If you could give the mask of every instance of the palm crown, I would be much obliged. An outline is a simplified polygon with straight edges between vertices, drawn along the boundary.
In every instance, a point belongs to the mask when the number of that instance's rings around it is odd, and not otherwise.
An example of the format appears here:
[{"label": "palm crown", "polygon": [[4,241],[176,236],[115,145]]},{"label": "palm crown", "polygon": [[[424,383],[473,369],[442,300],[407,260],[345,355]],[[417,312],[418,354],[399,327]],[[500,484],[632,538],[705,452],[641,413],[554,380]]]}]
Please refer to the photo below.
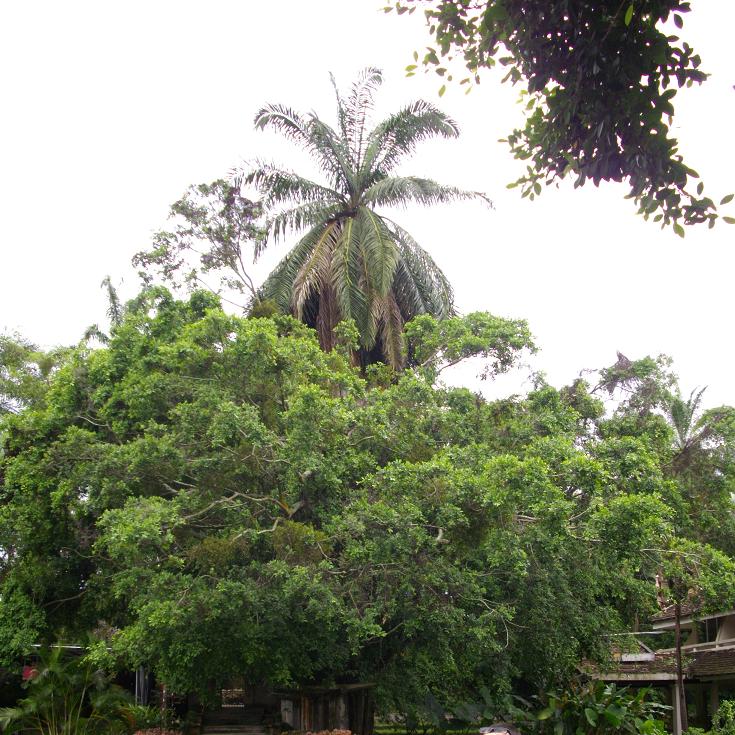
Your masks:
[{"label": "palm crown", "polygon": [[419,142],[435,136],[457,137],[459,128],[451,118],[426,101],[416,100],[369,130],[367,125],[375,91],[382,81],[381,71],[370,68],[362,72],[346,99],[336,89],[338,119],[336,130],[313,113],[304,116],[283,105],[267,105],[255,117],[256,128],[272,128],[309,151],[327,180],[321,184],[271,164],[259,163],[242,181],[257,186],[268,212],[267,238],[277,242],[293,231],[302,237],[273,271],[262,286],[262,295],[316,328],[324,350],[334,347],[334,326],[342,319],[353,318],[359,330],[363,361],[379,357],[395,367],[401,364],[403,323],[424,312],[442,319],[453,312],[453,293],[447,279],[427,252],[398,224],[375,210],[381,207],[416,203],[428,205],[484,196],[418,177],[390,175],[406,156],[412,153]]}]

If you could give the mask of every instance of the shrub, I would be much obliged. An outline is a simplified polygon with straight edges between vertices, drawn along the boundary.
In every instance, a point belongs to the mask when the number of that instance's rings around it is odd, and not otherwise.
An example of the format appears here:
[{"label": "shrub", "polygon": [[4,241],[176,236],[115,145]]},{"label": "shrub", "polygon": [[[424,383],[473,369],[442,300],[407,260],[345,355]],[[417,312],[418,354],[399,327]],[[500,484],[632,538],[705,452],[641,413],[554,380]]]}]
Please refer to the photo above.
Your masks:
[{"label": "shrub", "polygon": [[63,649],[58,646],[41,654],[36,675],[25,684],[28,695],[18,701],[14,707],[0,709],[0,727],[6,735],[29,730],[40,735],[86,735],[124,733],[128,728],[128,721],[124,714],[125,706],[129,701],[129,695],[120,688],[110,683],[110,678],[83,659],[65,657]]},{"label": "shrub", "polygon": [[735,735],[735,701],[727,700],[721,702],[718,709],[713,717],[712,728],[712,732],[718,735]]}]

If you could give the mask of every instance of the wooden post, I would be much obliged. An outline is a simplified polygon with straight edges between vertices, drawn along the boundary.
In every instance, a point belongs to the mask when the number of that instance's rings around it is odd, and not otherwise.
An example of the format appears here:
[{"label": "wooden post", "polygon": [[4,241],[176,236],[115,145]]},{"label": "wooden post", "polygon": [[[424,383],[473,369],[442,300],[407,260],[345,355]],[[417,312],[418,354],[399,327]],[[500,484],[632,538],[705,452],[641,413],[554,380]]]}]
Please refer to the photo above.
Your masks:
[{"label": "wooden post", "polygon": [[344,692],[340,692],[337,701],[337,707],[336,726],[340,729],[349,729],[349,721],[348,714],[347,697]]},{"label": "wooden post", "polygon": [[696,685],[694,693],[694,699],[696,718],[696,725],[703,728],[707,729],[707,710],[705,694],[705,685],[702,683]]},{"label": "wooden post", "polygon": [[355,721],[357,725],[357,731],[358,735],[365,735],[365,727],[364,723],[365,715],[365,690],[356,692],[355,701]]},{"label": "wooden post", "polygon": [[671,687],[671,697],[673,709],[673,735],[682,735],[682,726],[681,697],[679,691],[679,687],[678,682]]},{"label": "wooden post", "polygon": [[[676,684],[677,705],[679,713],[679,733],[684,732],[688,729],[688,723],[686,699],[683,676],[681,652],[681,628],[680,624],[681,612],[681,606],[678,600],[675,604],[675,634],[676,656],[676,670],[677,680]],[[674,735],[678,735],[676,731]]]},{"label": "wooden post", "polygon": [[366,716],[365,735],[373,735],[374,731],[375,707],[371,688],[366,691],[366,698],[367,702],[366,707]]},{"label": "wooden post", "polygon": [[719,687],[717,681],[711,682],[709,708],[710,722],[711,727],[711,721],[717,711],[719,707]]}]

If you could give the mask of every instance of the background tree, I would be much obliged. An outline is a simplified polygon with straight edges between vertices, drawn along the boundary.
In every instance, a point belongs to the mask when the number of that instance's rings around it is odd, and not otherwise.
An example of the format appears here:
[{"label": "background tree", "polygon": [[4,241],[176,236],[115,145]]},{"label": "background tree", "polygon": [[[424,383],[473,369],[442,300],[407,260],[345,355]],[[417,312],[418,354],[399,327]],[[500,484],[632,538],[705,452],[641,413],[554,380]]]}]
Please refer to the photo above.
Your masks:
[{"label": "background tree", "polygon": [[[384,9],[401,13],[423,7],[434,43],[420,61],[451,81],[451,59],[461,57],[469,73],[460,83],[479,82],[479,70],[500,65],[507,69],[503,80],[524,85],[527,115],[525,128],[514,130],[506,139],[515,158],[528,162],[526,173],[510,186],[521,186],[524,197],[540,195],[543,186],[571,176],[578,187],[590,179],[596,186],[602,181],[627,181],[640,214],[672,227],[683,237],[683,226],[707,222],[712,227],[718,218],[716,202],[703,194],[703,184],[691,184],[699,175],[685,164],[669,128],[674,113],[673,100],[679,88],[706,80],[698,53],[663,25],[671,19],[677,28],[683,28],[683,15],[690,10],[690,3],[677,0],[554,0],[542,3],[525,0],[402,0]],[[728,194],[719,204],[725,204],[733,198]],[[735,218],[723,217],[730,224]]]},{"label": "background tree", "polygon": [[[112,330],[121,323],[124,315],[125,306],[121,301],[117,290],[113,284],[110,276],[108,275],[102,281],[100,285],[105,292],[107,299],[108,306],[106,312],[109,322],[109,328]],[[102,344],[108,344],[110,336],[102,330],[97,322],[86,328],[81,341],[86,342],[96,339]]]},{"label": "background tree", "polygon": [[48,351],[43,351],[20,335],[0,335],[0,416],[7,413],[19,413],[22,409],[41,403],[46,392],[51,375],[63,360],[68,351],[64,348],[59,348]]},{"label": "background tree", "polygon": [[133,265],[140,268],[139,274],[144,284],[151,286],[156,278],[170,286],[192,290],[207,288],[215,292],[225,289],[229,295],[240,295],[241,299],[235,305],[243,309],[256,295],[256,288],[247,265],[257,255],[265,234],[260,225],[261,210],[259,205],[243,196],[239,187],[222,179],[210,183],[189,187],[185,195],[171,206],[169,216],[173,225],[171,229],[159,231],[154,235],[152,249],[138,252],[133,259]]},{"label": "background tree", "polygon": [[429,179],[395,174],[395,170],[423,139],[458,136],[457,124],[430,103],[418,100],[369,129],[368,124],[375,90],[383,81],[379,69],[364,70],[345,99],[336,88],[338,126],[336,131],[314,113],[304,116],[283,105],[267,105],[255,116],[256,128],[272,128],[308,151],[327,180],[321,184],[271,164],[258,164],[254,170],[241,176],[242,183],[256,185],[268,214],[266,227],[269,238],[276,242],[295,232],[306,232],[264,283],[260,294],[275,301],[284,310],[316,328],[322,347],[328,350],[334,346],[334,327],[343,319],[354,319],[359,331],[362,363],[374,361],[370,354],[378,344],[379,357],[397,368],[401,363],[403,323],[422,313],[444,318],[454,310],[451,286],[429,255],[397,224],[379,212],[380,208],[413,204],[434,205],[462,199],[483,198],[481,194],[439,184]]},{"label": "background tree", "polygon": [[664,548],[650,550],[658,567],[657,571],[664,583],[662,594],[673,609],[675,628],[676,671],[682,732],[688,730],[688,719],[686,693],[684,683],[682,659],[681,619],[684,607],[691,616],[717,612],[727,608],[735,596],[735,577],[733,573],[734,564],[731,558],[718,551],[687,540],[673,540]]},{"label": "background tree", "polygon": [[702,410],[703,389],[692,391],[687,401],[682,396],[677,377],[672,371],[670,358],[662,356],[631,360],[619,353],[616,363],[599,371],[599,381],[592,393],[605,392],[617,405],[609,419],[599,425],[603,435],[613,434],[624,439],[630,445],[647,436],[650,450],[654,451],[675,488],[686,500],[688,511],[678,516],[679,529],[731,555],[735,552],[732,542],[735,523],[730,501],[733,492],[732,471],[735,458],[735,413],[731,407],[725,406]]}]

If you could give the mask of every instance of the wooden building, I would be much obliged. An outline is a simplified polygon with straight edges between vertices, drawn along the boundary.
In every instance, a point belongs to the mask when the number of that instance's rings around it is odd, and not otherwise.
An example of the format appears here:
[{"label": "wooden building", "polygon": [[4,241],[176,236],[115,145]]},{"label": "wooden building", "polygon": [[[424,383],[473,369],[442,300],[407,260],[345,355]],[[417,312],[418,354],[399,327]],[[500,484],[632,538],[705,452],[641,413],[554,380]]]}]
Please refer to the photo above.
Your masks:
[{"label": "wooden building", "polygon": [[[708,615],[698,615],[692,607],[682,607],[680,622],[683,639],[682,650],[682,667],[689,725],[709,729],[721,697],[735,698],[735,609]],[[666,689],[673,709],[672,722],[674,735],[681,735],[681,715],[676,672],[675,648],[660,648],[653,643],[659,634],[673,631],[675,626],[673,606],[653,617],[651,635],[631,634],[635,650],[616,653],[611,664],[603,667],[587,664],[582,667],[592,678],[627,685],[647,685]]]},{"label": "wooden building", "polygon": [[308,687],[291,691],[276,692],[280,699],[281,721],[300,732],[316,732],[324,730],[347,730],[356,735],[372,735],[374,724],[374,707],[372,695],[372,684],[347,684],[342,686],[328,687]]},{"label": "wooden building", "polygon": [[[239,725],[243,732],[279,735],[283,731],[301,733],[340,730],[350,731],[354,735],[373,735],[374,719],[373,684],[355,683],[330,686],[309,686],[297,689],[275,691],[262,687],[250,687],[242,680],[234,680],[213,699],[220,701],[218,706],[207,708],[202,715],[202,732],[207,732],[209,728],[221,729],[226,725],[232,728]],[[196,703],[192,701],[189,708],[196,709]]]}]

